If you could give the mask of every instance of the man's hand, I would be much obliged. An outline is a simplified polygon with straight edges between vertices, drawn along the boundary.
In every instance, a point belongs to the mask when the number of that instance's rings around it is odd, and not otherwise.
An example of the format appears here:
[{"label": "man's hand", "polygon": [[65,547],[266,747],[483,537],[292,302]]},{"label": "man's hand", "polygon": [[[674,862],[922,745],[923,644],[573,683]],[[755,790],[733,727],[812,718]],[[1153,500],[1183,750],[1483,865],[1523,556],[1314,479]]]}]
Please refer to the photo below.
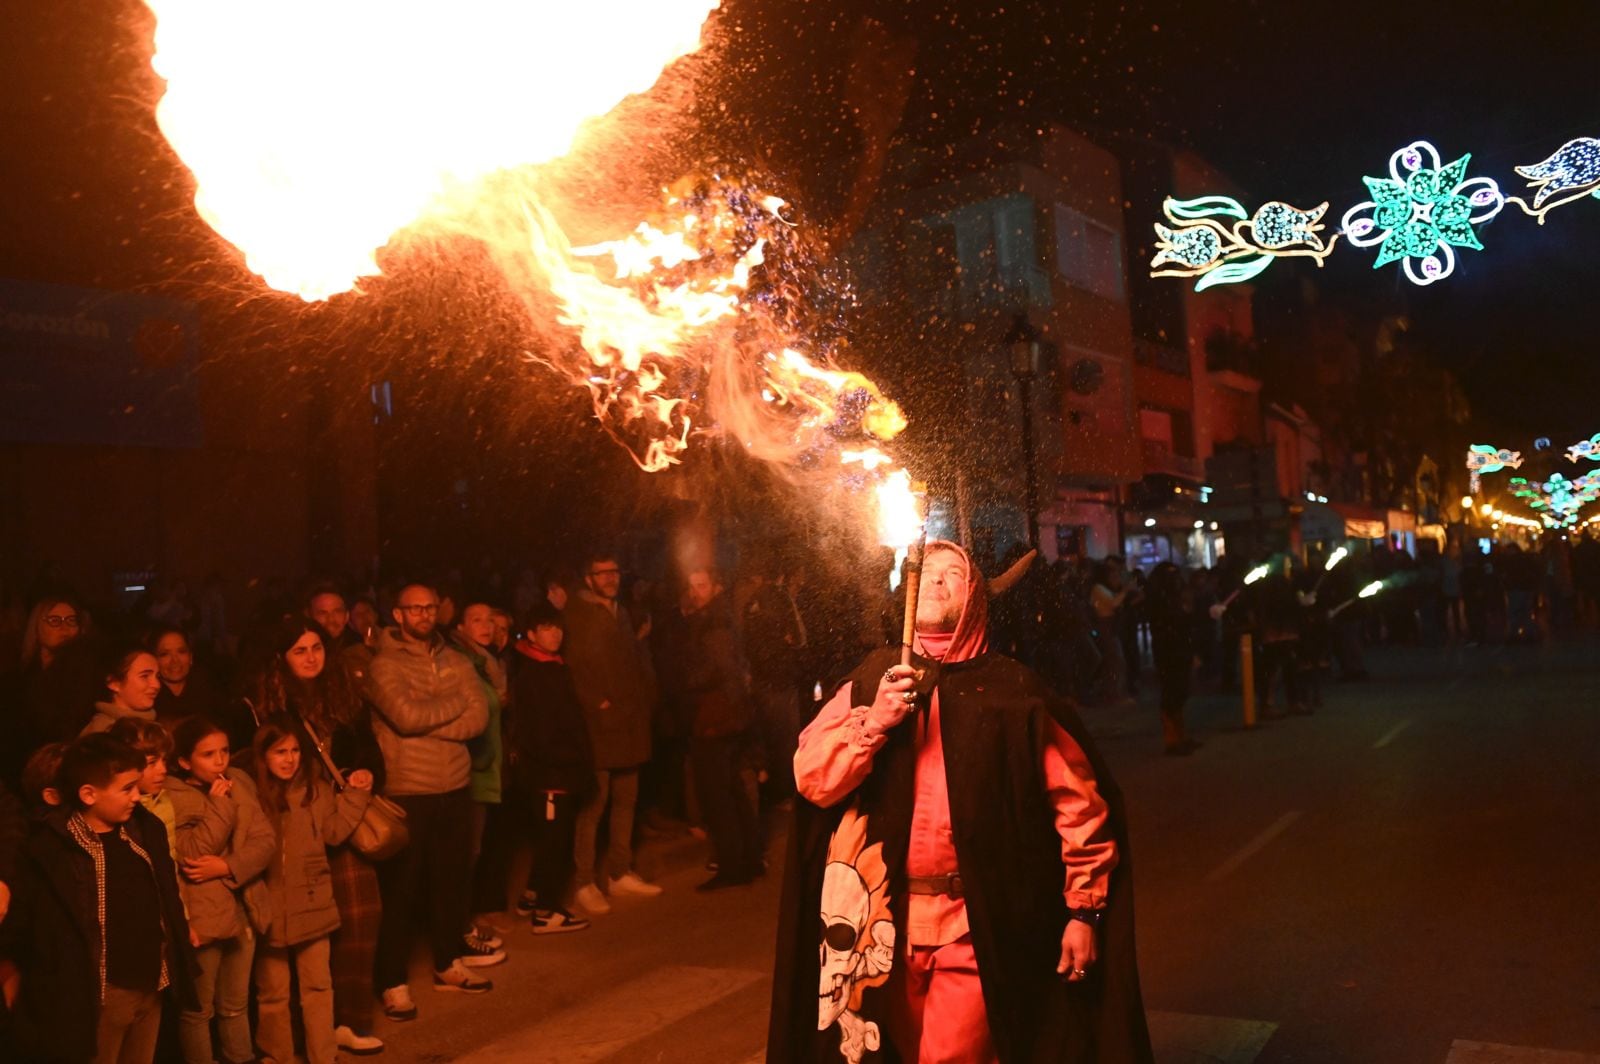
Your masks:
[{"label": "man's hand", "polygon": [[1079,982],[1087,978],[1088,971],[1096,959],[1095,928],[1080,920],[1068,920],[1062,937],[1061,954],[1057,969],[1058,974],[1066,976],[1068,982]]},{"label": "man's hand", "polygon": [[182,860],[183,875],[193,883],[203,883],[211,880],[225,878],[231,875],[231,869],[222,857],[214,855]]},{"label": "man's hand", "polygon": [[354,789],[365,791],[370,790],[373,785],[373,775],[369,770],[359,769],[348,774],[346,778],[347,785]]},{"label": "man's hand", "polygon": [[869,710],[869,719],[878,730],[887,731],[901,722],[915,707],[914,689],[918,678],[918,671],[909,666],[893,665],[880,681],[875,699]]}]

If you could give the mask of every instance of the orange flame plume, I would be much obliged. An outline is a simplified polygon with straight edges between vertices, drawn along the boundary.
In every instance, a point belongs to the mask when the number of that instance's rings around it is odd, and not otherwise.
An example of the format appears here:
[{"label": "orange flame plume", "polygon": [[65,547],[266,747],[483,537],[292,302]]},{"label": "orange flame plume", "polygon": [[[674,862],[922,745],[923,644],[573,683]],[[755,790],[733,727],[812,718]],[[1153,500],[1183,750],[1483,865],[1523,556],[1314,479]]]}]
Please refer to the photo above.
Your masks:
[{"label": "orange flame plume", "polygon": [[699,48],[702,26],[720,0],[593,0],[580,4],[456,0],[448,8],[406,0],[278,0],[145,0],[157,16],[153,67],[168,83],[156,113],[161,130],[197,178],[196,209],[271,286],[311,301],[331,298],[380,273],[376,255],[404,231],[466,235],[486,245],[536,326],[548,316],[548,296],[584,354],[545,347],[532,356],[588,390],[601,424],[650,472],[675,464],[696,433],[721,435],[762,459],[790,462],[831,453],[875,488],[885,542],[906,539],[910,478],[875,447],[906,427],[902,411],[863,375],[837,368],[806,324],[807,264],[781,200],[719,176],[687,180],[667,190],[658,216],[617,239],[575,247],[538,193],[535,167],[568,153],[582,126],[653,86],[665,67]]}]

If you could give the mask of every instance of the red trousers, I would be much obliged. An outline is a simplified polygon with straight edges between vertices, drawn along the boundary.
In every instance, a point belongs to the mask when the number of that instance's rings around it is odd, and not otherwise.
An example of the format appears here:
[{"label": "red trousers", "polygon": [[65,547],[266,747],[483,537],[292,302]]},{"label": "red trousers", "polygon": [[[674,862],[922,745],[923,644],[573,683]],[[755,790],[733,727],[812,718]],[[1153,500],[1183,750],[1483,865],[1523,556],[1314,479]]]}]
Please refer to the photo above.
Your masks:
[{"label": "red trousers", "polygon": [[981,990],[975,953],[968,934],[942,947],[913,947],[909,956],[897,955],[891,985],[890,1037],[905,1064],[997,1064]]}]

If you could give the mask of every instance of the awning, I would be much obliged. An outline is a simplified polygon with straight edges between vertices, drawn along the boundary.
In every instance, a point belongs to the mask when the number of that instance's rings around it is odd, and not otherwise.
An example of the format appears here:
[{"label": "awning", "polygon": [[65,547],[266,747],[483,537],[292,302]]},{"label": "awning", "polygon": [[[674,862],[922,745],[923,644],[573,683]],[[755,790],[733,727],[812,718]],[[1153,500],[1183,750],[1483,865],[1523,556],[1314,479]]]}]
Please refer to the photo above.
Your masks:
[{"label": "awning", "polygon": [[1350,503],[1336,502],[1330,504],[1331,508],[1344,519],[1344,534],[1349,538],[1371,540],[1384,538],[1389,531],[1384,511]]}]

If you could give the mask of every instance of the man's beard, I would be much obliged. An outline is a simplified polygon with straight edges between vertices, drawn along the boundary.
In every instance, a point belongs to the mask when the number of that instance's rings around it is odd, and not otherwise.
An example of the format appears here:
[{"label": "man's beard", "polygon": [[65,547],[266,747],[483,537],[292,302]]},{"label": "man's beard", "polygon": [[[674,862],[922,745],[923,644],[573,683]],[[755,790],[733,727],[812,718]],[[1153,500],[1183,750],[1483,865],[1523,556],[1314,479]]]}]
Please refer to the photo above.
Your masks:
[{"label": "man's beard", "polygon": [[915,626],[917,631],[933,633],[950,633],[954,631],[959,622],[962,611],[962,605],[949,599],[942,603],[925,599],[919,602]]}]

